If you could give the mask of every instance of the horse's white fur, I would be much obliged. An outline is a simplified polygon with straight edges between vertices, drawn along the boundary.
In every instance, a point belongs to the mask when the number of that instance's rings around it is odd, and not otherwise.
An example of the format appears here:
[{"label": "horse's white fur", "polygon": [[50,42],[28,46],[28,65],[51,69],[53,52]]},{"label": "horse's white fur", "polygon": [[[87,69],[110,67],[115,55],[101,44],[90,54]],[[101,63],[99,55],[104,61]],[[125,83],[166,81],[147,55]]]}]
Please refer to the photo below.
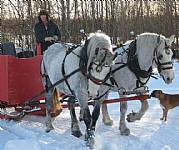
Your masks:
[{"label": "horse's white fur", "polygon": [[[92,51],[86,50],[88,51],[87,55],[89,60],[87,65],[87,69],[89,66],[91,61],[95,55],[95,49],[98,48],[104,48],[109,50],[109,52],[113,53],[112,46],[111,42],[110,37],[104,34],[98,33],[92,33],[89,35],[90,43],[88,45],[87,49],[92,49]],[[92,37],[94,38],[91,38]]]},{"label": "horse's white fur", "polygon": [[[93,70],[92,68],[91,75],[96,77],[98,79],[103,80],[104,79],[104,75],[105,77],[106,75],[109,71],[110,68],[108,67],[104,67],[101,73],[99,73],[95,71],[94,72],[94,68]],[[94,96],[98,95],[98,91],[96,91],[96,89],[100,89],[100,84],[94,84],[90,79],[89,81],[89,88],[88,86],[89,91],[92,91],[90,92],[95,94],[94,95],[90,95],[90,97],[96,97]]]},{"label": "horse's white fur", "polygon": [[[41,70],[45,69],[45,73],[42,72],[42,74],[47,74],[52,84],[56,83],[59,80],[63,78],[62,72],[61,70],[62,66],[62,62],[66,54],[66,52],[67,48],[63,45],[59,43],[56,43],[48,48],[48,50],[46,50],[43,56],[42,67],[42,69]],[[85,96],[85,100],[88,94],[86,90],[87,88],[87,81],[81,73],[82,72],[78,72],[72,76],[69,79],[68,77],[68,81],[72,89],[75,89],[75,95],[76,93],[78,97],[79,95],[77,94],[83,93],[81,94]],[[73,54],[71,52],[66,59],[64,68],[65,68],[66,75],[67,75],[78,68],[79,68],[79,58]],[[64,81],[63,83],[62,81],[56,88],[61,92],[66,94],[67,95],[71,95],[71,93],[68,88]],[[78,54],[79,54],[81,48],[80,47],[74,52]],[[85,105],[87,104],[83,104],[81,105]],[[82,87],[84,88],[79,88]]]},{"label": "horse's white fur", "polygon": [[[165,47],[165,39],[167,42],[167,44],[171,44],[173,39],[173,35],[170,39],[167,39],[163,36],[161,34],[160,38],[160,42],[158,45],[157,40],[158,34],[152,33],[143,33],[137,37],[137,52],[140,68],[147,71],[151,65],[155,67],[155,63],[153,61],[154,49],[157,48],[159,52],[163,54],[164,56],[161,63],[171,61],[172,52],[170,49],[170,55],[166,55],[164,52],[163,48]],[[128,67],[124,67],[113,74],[114,79],[115,79],[119,86],[123,88],[128,91],[128,90],[132,90],[137,87],[136,86],[136,77],[133,72],[130,71]],[[125,114],[127,110],[127,103],[122,101],[121,106],[121,112],[120,129],[122,133],[127,135],[129,134],[129,130],[126,126],[125,119]],[[164,78],[166,84],[167,83],[169,82],[165,79],[168,77],[170,78],[170,83],[174,78],[174,73],[172,69],[168,69],[170,70],[163,70],[160,74],[165,77]],[[103,120],[110,124],[111,119],[109,117],[108,113],[106,109],[103,104]],[[122,62],[126,63],[127,61],[127,55],[126,53],[122,56],[118,56],[116,60],[116,62]],[[137,115],[140,117],[143,115],[148,107],[147,103],[144,104],[143,103],[141,109]],[[119,67],[119,64],[112,65],[112,69]],[[106,87],[103,86],[99,92],[103,93]],[[119,54],[120,53],[122,48],[120,48],[116,50]],[[141,77],[141,81],[145,82],[147,80],[142,78]],[[124,46],[127,47],[128,45]],[[129,44],[131,43],[126,43]]]},{"label": "horse's white fur", "polygon": [[[171,61],[171,57],[173,54],[171,50],[170,54],[171,53],[170,55],[166,55],[164,50],[163,50],[165,46],[165,41],[169,47],[170,46],[171,46],[172,40],[174,40],[173,36],[172,35],[169,39],[164,37],[163,35],[160,35],[160,39],[158,44],[157,42],[158,34],[154,33],[142,33],[144,34],[140,34],[137,38],[137,52],[136,52],[138,55],[140,68],[143,70],[148,70],[150,66],[153,62],[152,63],[153,59],[152,59],[154,54],[153,53],[154,49],[157,48],[158,53],[162,54],[163,56],[162,60],[160,60],[160,63],[164,63],[169,61],[170,59]],[[162,72],[160,73],[161,77],[162,75],[166,84],[171,83],[174,77],[174,72],[169,69],[170,70],[162,70]],[[168,76],[170,79],[171,80],[167,80]],[[168,45],[169,43],[170,45]],[[154,65],[156,65],[155,63]]]},{"label": "horse's white fur", "polygon": [[[45,52],[43,56],[43,59],[41,67],[42,74],[47,74],[52,84],[63,78],[62,71],[61,71],[63,59],[64,59],[66,52],[66,47],[59,43],[56,43],[48,48]],[[87,79],[81,72],[77,72],[77,73],[73,75],[69,78],[67,79],[70,85],[71,89],[75,92],[76,96],[79,100],[80,106],[84,109],[87,105],[87,101],[89,96],[96,96],[99,88],[101,87],[90,81],[90,85]],[[88,64],[92,61],[95,54],[95,50],[97,47],[101,48],[105,48],[109,49],[109,53],[110,51],[112,56],[112,51],[111,42],[109,36],[108,36],[104,34],[95,33],[90,36],[90,40],[87,49],[88,55],[89,57]],[[72,53],[70,53],[66,58],[64,67],[65,69],[66,75],[70,74],[72,72],[78,68],[79,68],[79,57],[78,57]],[[67,95],[71,95],[71,93],[65,82],[60,83],[56,88],[61,92]],[[104,79],[104,78],[109,71],[109,67],[106,71],[106,68],[103,68],[102,72],[100,74],[100,79]],[[80,51],[82,47],[78,47],[74,52],[78,55],[80,55]],[[97,74],[99,73],[95,73],[93,75]],[[89,91],[89,95],[88,94]]]}]

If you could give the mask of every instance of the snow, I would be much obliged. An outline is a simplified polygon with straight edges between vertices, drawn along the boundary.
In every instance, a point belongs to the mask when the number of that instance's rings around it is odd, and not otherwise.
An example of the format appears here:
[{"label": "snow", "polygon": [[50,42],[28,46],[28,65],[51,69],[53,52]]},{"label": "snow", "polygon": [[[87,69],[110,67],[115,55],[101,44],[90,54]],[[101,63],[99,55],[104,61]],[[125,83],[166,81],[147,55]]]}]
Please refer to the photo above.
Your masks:
[{"label": "snow", "polygon": [[[179,150],[179,144],[178,140],[179,136],[179,106],[169,111],[168,118],[168,122],[162,122],[160,118],[162,114],[162,110],[157,99],[151,98],[149,101],[149,108],[148,110],[141,120],[133,123],[126,123],[132,133],[128,136],[121,136],[119,130],[119,103],[109,104],[110,115],[114,121],[114,126],[105,126],[102,122],[101,115],[97,123],[96,132],[95,136],[96,142],[95,149],[98,150]],[[71,135],[70,126],[70,115],[68,110],[64,109],[62,113],[58,116],[54,122],[55,130],[49,133],[45,133],[45,117],[39,116],[27,116],[19,122],[10,121],[4,120],[0,120],[0,150],[90,150],[85,145],[84,136],[77,138]],[[179,64],[175,63],[174,65],[175,73],[175,79],[172,84],[168,85],[164,84],[162,79],[154,80],[156,79],[150,79],[149,84],[148,84],[150,92],[155,89],[161,89],[167,93],[179,93]],[[128,113],[132,111],[132,110],[137,111],[140,106],[140,101],[129,101],[128,104]],[[80,122],[80,126],[83,134],[85,130],[84,122]],[[116,98],[116,93],[111,93],[109,98]],[[78,115],[79,113],[79,108],[76,108]]]}]

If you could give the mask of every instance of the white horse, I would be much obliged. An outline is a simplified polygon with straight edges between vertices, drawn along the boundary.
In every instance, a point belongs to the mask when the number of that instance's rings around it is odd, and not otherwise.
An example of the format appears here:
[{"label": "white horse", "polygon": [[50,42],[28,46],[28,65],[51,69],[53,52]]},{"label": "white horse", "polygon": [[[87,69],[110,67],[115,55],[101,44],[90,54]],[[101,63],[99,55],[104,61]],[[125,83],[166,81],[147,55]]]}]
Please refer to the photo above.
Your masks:
[{"label": "white horse", "polygon": [[[171,83],[174,78],[174,74],[172,60],[172,56],[173,54],[170,48],[171,44],[174,39],[174,35],[169,38],[165,38],[164,36],[153,33],[142,33],[133,41],[128,43],[128,44],[121,48],[115,49],[118,55],[114,65],[112,67],[112,77],[113,81],[117,88],[120,97],[124,97],[123,96],[119,89],[123,89],[127,91],[136,90],[142,90],[145,86],[152,74],[152,68],[156,67],[160,75],[163,79],[166,84]],[[130,135],[130,130],[126,127],[125,117],[127,110],[127,102],[120,102],[120,119],[119,128],[121,135]],[[140,120],[148,108],[148,101],[141,101],[141,109],[136,113],[131,113],[127,115],[127,119],[130,123],[136,120]],[[111,120],[107,109],[107,105],[103,103],[102,108],[103,120],[104,124],[108,125],[112,125],[113,121]],[[106,87],[102,85],[101,92],[102,93],[105,91]],[[108,95],[102,98],[106,99]]]},{"label": "white horse", "polygon": [[[110,37],[102,33],[91,33],[88,39],[85,43],[84,46],[80,46],[73,50],[71,49],[67,49],[63,44],[57,43],[49,47],[44,53],[41,66],[41,70],[43,82],[45,88],[47,92],[45,97],[46,103],[46,117],[47,115],[46,128],[47,126],[46,133],[53,129],[51,113],[55,106],[52,104],[56,103],[52,100],[57,91],[63,93],[69,97],[68,102],[71,118],[71,131],[74,136],[78,137],[82,135],[79,127],[74,108],[75,104],[75,100],[77,99],[80,105],[81,112],[83,113],[84,121],[86,125],[86,134],[87,146],[94,146],[94,135],[95,125],[99,115],[99,103],[94,108],[92,115],[91,116],[90,111],[88,105],[88,100],[94,98],[98,96],[98,91],[101,84],[107,80],[110,75],[111,66],[113,62],[115,56],[113,52]],[[53,83],[54,84],[60,80],[64,80],[65,81],[53,87]]]}]

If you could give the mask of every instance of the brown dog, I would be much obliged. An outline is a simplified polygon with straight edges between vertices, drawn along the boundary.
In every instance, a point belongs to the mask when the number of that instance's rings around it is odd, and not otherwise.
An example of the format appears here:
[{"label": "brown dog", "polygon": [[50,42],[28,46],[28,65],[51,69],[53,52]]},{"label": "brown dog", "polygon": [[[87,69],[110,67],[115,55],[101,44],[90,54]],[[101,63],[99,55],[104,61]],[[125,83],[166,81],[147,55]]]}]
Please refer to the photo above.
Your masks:
[{"label": "brown dog", "polygon": [[151,95],[149,96],[158,98],[162,107],[163,111],[163,115],[161,119],[162,120],[166,121],[167,120],[167,116],[168,110],[173,108],[179,105],[179,94],[172,94],[174,95],[164,93],[160,90],[154,90],[151,94]]}]

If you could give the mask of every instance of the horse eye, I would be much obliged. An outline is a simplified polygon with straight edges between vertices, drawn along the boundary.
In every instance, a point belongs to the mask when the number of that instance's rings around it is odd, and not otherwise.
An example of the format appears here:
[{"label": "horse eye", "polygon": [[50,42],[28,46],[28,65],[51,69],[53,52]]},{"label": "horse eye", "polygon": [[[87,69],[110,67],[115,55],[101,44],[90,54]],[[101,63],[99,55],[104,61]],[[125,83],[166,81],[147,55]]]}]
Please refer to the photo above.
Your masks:
[{"label": "horse eye", "polygon": [[106,61],[103,65],[104,67],[109,66],[109,63],[107,62]]},{"label": "horse eye", "polygon": [[168,54],[170,54],[170,50],[168,49],[165,50],[166,54],[170,55]]},{"label": "horse eye", "polygon": [[158,58],[160,61],[163,57],[163,55],[160,55]]},{"label": "horse eye", "polygon": [[169,46],[167,45],[165,45],[165,49],[169,49]]},{"label": "horse eye", "polygon": [[110,65],[106,64],[105,63],[104,67],[110,67]]},{"label": "horse eye", "polygon": [[95,55],[97,55],[99,51],[99,48],[96,48],[95,51]]}]

